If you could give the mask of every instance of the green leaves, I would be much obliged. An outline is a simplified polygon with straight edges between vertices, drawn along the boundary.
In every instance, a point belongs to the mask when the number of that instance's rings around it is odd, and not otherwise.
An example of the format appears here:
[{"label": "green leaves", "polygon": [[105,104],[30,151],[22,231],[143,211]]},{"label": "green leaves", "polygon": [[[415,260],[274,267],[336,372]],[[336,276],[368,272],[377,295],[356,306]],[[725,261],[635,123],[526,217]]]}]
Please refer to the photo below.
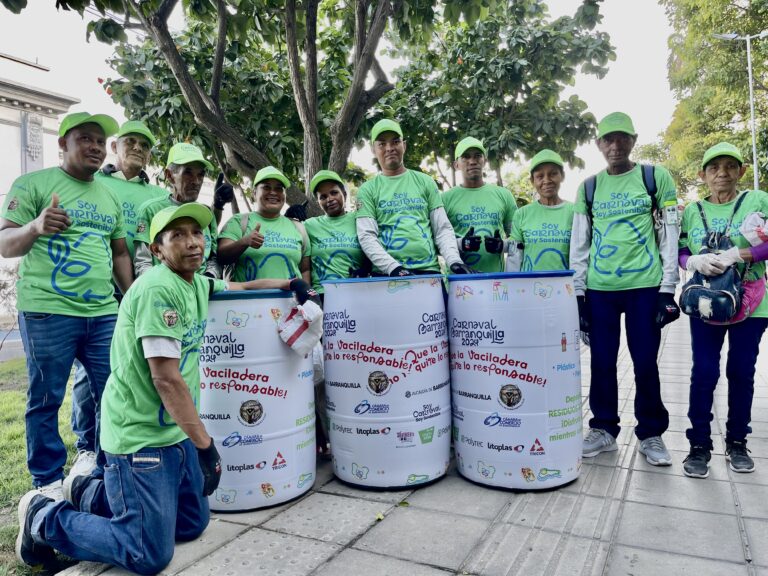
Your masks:
[{"label": "green leaves", "polygon": [[99,41],[105,43],[112,44],[116,41],[124,42],[127,41],[127,36],[123,27],[111,18],[103,18],[98,20],[89,22],[87,28],[86,39],[90,40],[91,34],[94,34]]},{"label": "green leaves", "polygon": [[19,14],[27,5],[27,0],[0,0],[0,4],[10,11],[15,14]]}]

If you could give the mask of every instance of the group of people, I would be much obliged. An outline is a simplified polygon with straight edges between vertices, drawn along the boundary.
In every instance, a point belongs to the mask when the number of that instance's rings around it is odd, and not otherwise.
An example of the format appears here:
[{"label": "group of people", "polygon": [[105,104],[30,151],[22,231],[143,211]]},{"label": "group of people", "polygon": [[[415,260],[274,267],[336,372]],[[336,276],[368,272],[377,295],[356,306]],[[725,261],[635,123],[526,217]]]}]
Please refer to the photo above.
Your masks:
[{"label": "group of people", "polygon": [[[673,463],[662,439],[670,421],[662,400],[657,359],[662,327],[680,316],[674,296],[679,266],[713,276],[735,264],[756,280],[764,277],[767,249],[751,248],[738,229],[747,214],[768,211],[766,193],[750,190],[732,215],[745,165],[738,149],[724,142],[705,153],[701,174],[711,196],[687,208],[680,223],[674,181],[664,167],[635,164],[629,159],[637,136],[630,117],[617,111],[598,124],[597,145],[608,167],[579,186],[575,204],[559,197],[565,174],[563,158],[547,148],[534,155],[529,166],[535,201],[519,209],[510,190],[485,182],[486,148],[481,140],[467,136],[456,145],[453,161],[463,183],[442,194],[432,178],[403,164],[407,141],[398,122],[382,119],[371,128],[370,144],[380,172],[359,188],[354,211],[347,212],[348,190],[341,175],[326,169],[312,175],[308,187],[325,215],[300,221],[284,215],[289,179],[275,166],[264,167],[253,178],[254,212],[234,214],[218,231],[223,207],[234,198],[232,187],[219,175],[211,208],[196,202],[205,177],[213,168],[199,148],[184,142],[171,147],[164,170],[168,190],[151,185],[145,171],[155,139],[143,123],[131,120],[120,127],[108,116],[82,112],[65,116],[58,131],[63,165],[17,178],[3,205],[0,223],[0,255],[23,257],[18,285],[18,312],[30,380],[26,418],[28,466],[35,486],[20,502],[17,556],[27,564],[54,563],[56,549],[73,558],[111,563],[139,573],[157,573],[171,560],[175,541],[195,539],[209,523],[207,496],[217,488],[222,462],[197,413],[199,390],[198,350],[205,328],[208,300],[217,291],[268,288],[292,289],[300,303],[322,292],[322,281],[367,276],[399,277],[442,272],[438,255],[452,274],[560,270],[573,269],[582,338],[591,345],[590,419],[582,450],[585,458],[616,449],[619,431],[617,361],[622,313],[636,380],[635,413],[639,449],[653,466]],[[691,317],[693,359],[688,437],[692,447],[683,467],[687,476],[706,477],[712,448],[710,425],[722,343],[729,334],[727,454],[734,472],[751,472],[755,467],[746,447],[758,345],[768,322],[768,303],[763,302],[743,322],[715,326]],[[72,422],[79,454],[65,479],[66,449],[58,433],[58,415],[73,362],[77,363]],[[710,224],[729,222],[734,251],[699,254],[706,224],[700,214],[706,214]],[[103,166],[108,137],[117,163]]]}]

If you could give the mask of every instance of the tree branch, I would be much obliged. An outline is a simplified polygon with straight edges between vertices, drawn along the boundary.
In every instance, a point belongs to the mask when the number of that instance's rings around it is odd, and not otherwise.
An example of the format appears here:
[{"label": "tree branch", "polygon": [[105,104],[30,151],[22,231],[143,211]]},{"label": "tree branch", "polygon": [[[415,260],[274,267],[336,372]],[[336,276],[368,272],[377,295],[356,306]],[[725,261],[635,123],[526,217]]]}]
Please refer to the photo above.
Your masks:
[{"label": "tree branch", "polygon": [[440,167],[439,163],[439,159],[436,152],[433,149],[433,156],[437,171],[440,177],[445,184],[446,184],[450,189],[451,185],[449,181],[445,175]]},{"label": "tree branch", "polygon": [[306,50],[306,94],[310,116],[313,124],[317,126],[318,114],[318,89],[317,91],[318,77],[317,44],[317,17],[319,0],[307,0],[306,5],[306,38],[305,42]]},{"label": "tree branch", "polygon": [[311,120],[307,95],[301,77],[301,65],[299,57],[297,35],[296,8],[296,4],[295,0],[287,0],[285,4],[285,19],[286,47],[289,65],[290,77],[297,109],[302,126],[306,129]]},{"label": "tree branch", "polygon": [[217,0],[218,27],[217,36],[217,42],[214,56],[211,85],[210,96],[218,111],[220,111],[220,92],[223,74],[223,63],[227,39],[228,16],[224,0]]},{"label": "tree branch", "polygon": [[[197,124],[207,130],[220,141],[225,150],[229,162],[239,171],[247,175],[253,175],[257,169],[270,164],[266,155],[255,147],[227,122],[210,97],[204,92],[199,84],[192,76],[187,65],[178,50],[167,26],[167,15],[157,12],[146,16],[138,4],[139,0],[125,0],[130,4],[136,15],[152,37],[169,66],[187,103],[191,110]],[[163,2],[164,7],[175,4],[174,0]]]},{"label": "tree branch", "polygon": [[[160,6],[155,13],[162,22],[166,23],[176,4],[177,4],[177,0],[164,0]],[[137,11],[141,9],[140,7],[136,7]]]}]

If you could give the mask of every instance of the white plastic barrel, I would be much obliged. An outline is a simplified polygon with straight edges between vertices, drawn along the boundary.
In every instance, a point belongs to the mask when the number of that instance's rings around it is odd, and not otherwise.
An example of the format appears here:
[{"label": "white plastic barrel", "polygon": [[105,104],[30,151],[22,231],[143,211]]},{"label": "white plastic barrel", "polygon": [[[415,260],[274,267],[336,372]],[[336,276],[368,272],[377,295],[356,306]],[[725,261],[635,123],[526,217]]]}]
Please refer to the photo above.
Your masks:
[{"label": "white plastic barrel", "polygon": [[443,476],[447,470],[450,454],[450,394],[446,319],[441,276],[429,275],[398,279],[382,278],[324,281],[324,339],[325,381],[330,439],[335,475],[346,482],[369,487],[400,487],[420,484]]},{"label": "white plastic barrel", "polygon": [[299,496],[309,490],[314,482],[316,471],[315,419],[312,357],[302,358],[283,343],[277,332],[277,323],[280,317],[289,313],[294,303],[291,293],[278,290],[221,292],[212,297],[200,359],[201,383],[199,415],[213,439],[222,458],[222,476],[218,489],[209,497],[210,509],[218,511],[240,511],[275,505]]},{"label": "white plastic barrel", "polygon": [[582,433],[579,326],[577,304],[572,282],[573,271],[491,274],[449,277],[449,303],[450,370],[452,385],[454,441],[458,471],[468,479],[484,484],[508,488],[543,489],[568,483],[578,477],[581,464]]}]

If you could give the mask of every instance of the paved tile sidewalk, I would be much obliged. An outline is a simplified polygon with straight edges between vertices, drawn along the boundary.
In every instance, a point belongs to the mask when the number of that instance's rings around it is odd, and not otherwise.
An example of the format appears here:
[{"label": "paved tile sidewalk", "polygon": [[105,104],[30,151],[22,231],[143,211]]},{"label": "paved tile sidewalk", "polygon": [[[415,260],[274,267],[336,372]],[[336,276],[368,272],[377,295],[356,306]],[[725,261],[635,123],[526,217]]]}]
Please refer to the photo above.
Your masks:
[{"label": "paved tile sidewalk", "polygon": [[[684,478],[681,462],[689,449],[685,437],[688,385],[691,359],[688,321],[685,317],[665,330],[659,364],[665,401],[672,417],[665,439],[675,462],[670,468],[651,467],[638,452],[633,430],[633,372],[627,348],[622,344],[618,363],[622,430],[619,451],[585,460],[579,480],[567,486],[547,492],[513,492],[483,487],[464,481],[453,468],[445,479],[419,490],[377,492],[355,489],[334,480],[329,462],[320,466],[314,488],[305,497],[282,506],[249,513],[216,515],[201,540],[177,547],[175,558],[163,574],[232,576],[247,575],[315,576],[382,575],[437,576],[446,574],[552,576],[693,574],[697,576],[768,575],[768,339],[764,339],[758,370],[750,443],[758,467],[754,474],[735,474],[727,467],[723,453],[724,424],[727,413],[727,388],[723,379],[716,393],[715,448],[708,480]],[[126,574],[121,570],[84,562],[64,574]],[[589,415],[586,400],[589,378],[588,352],[582,358],[585,422]]]}]

